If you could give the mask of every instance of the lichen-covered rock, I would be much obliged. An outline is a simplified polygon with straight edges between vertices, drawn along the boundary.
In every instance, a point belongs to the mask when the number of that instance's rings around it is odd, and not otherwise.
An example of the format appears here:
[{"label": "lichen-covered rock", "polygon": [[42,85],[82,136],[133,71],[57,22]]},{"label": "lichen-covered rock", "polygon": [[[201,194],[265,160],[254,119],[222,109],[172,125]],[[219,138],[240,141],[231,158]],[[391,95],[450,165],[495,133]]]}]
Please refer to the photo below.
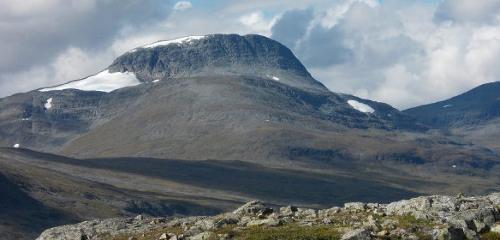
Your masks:
[{"label": "lichen-covered rock", "polygon": [[334,214],[339,213],[341,209],[338,207],[334,207],[326,209],[318,210],[318,216],[322,218],[329,217],[333,216]]},{"label": "lichen-covered rock", "polygon": [[215,234],[216,233],[210,232],[203,232],[198,234],[197,234],[188,238],[190,240],[207,240],[212,238]]},{"label": "lichen-covered rock", "polygon": [[500,223],[498,224],[497,224],[490,229],[490,231],[496,233],[500,233]]},{"label": "lichen-covered rock", "polygon": [[262,215],[267,215],[272,213],[273,209],[266,207],[262,202],[258,201],[251,201],[240,207],[234,211],[233,212],[234,214],[239,215],[251,215],[255,216]]},{"label": "lichen-covered rock", "polygon": [[285,206],[287,207],[282,207],[279,209],[279,213],[284,216],[293,216],[298,210],[299,209],[295,206]]},{"label": "lichen-covered rock", "polygon": [[[112,219],[87,221],[73,225],[69,225],[52,228],[45,231],[36,239],[39,240],[69,240],[78,239],[76,240],[85,239],[99,239],[99,236],[105,235],[107,234],[112,236],[124,234],[130,234],[144,232],[152,227],[149,223],[152,219],[134,218],[114,218]],[[158,227],[163,225],[167,225],[165,219],[160,219],[155,227]]]},{"label": "lichen-covered rock", "polygon": [[370,240],[371,238],[370,233],[371,232],[365,229],[356,229],[343,234],[341,240]]},{"label": "lichen-covered rock", "polygon": [[270,226],[272,227],[281,225],[281,223],[279,220],[270,218],[268,219],[260,219],[251,221],[246,224],[246,226]]},{"label": "lichen-covered rock", "polygon": [[366,204],[361,202],[349,202],[351,203],[346,203],[344,204],[344,208],[348,210],[353,210],[362,211],[366,209]]}]

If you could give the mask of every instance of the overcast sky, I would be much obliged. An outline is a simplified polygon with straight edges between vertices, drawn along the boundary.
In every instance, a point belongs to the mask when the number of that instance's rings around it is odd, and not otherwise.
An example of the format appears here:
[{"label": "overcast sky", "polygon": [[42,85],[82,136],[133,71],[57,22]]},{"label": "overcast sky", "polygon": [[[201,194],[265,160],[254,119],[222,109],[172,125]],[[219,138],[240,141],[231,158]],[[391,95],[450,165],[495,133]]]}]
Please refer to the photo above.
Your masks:
[{"label": "overcast sky", "polygon": [[445,99],[483,83],[500,80],[500,0],[298,0],[256,0],[250,1],[216,0],[171,1],[165,0],[26,0],[20,1],[0,0],[0,97],[91,75],[105,68],[119,55],[138,46],[164,39],[213,33],[257,33],[271,37],[290,47],[316,78],[334,92],[343,92],[387,103],[401,109]]}]

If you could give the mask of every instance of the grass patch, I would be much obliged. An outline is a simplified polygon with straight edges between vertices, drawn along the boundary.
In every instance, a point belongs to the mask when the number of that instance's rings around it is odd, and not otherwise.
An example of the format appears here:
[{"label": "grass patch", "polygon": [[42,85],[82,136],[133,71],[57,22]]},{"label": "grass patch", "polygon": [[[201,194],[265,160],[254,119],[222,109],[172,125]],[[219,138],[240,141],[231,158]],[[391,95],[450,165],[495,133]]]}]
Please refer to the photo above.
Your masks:
[{"label": "grass patch", "polygon": [[271,228],[261,227],[254,227],[246,229],[240,232],[233,233],[234,239],[247,240],[336,240],[340,239],[340,235],[337,230],[330,227],[324,226],[313,226],[309,227],[305,226],[290,225],[290,226],[275,227]]},{"label": "grass patch", "polygon": [[481,239],[488,240],[500,240],[500,233],[490,232],[483,234]]},{"label": "grass patch", "polygon": [[161,227],[156,229],[142,233],[111,236],[110,235],[104,236],[99,236],[98,240],[99,239],[106,240],[128,240],[132,238],[132,239],[137,240],[157,240],[164,233],[172,233],[178,235],[182,233],[182,229],[178,227]]},{"label": "grass patch", "polygon": [[427,220],[416,219],[414,216],[410,215],[403,215],[405,216],[400,216],[396,219],[398,222],[399,227],[403,228],[422,227],[431,227],[433,226],[432,222],[431,222]]}]

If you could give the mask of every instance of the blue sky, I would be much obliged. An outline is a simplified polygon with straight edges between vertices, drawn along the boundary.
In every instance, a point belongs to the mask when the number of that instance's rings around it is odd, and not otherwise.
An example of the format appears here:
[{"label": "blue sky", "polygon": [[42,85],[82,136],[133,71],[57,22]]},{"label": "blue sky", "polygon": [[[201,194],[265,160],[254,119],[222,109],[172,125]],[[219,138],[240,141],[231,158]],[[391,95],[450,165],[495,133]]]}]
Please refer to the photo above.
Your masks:
[{"label": "blue sky", "polygon": [[18,1],[0,0],[0,39],[3,56],[0,60],[0,97],[87,76],[105,68],[118,56],[128,50],[157,40],[177,38],[182,36],[215,33],[261,34],[275,39],[290,47],[315,77],[333,91],[349,93],[362,97],[385,102],[402,109],[447,98],[483,83],[500,80],[500,70],[497,66],[500,61],[500,0],[404,0],[295,0],[255,0],[251,1],[209,0],[176,1],[160,0],[34,0]]}]

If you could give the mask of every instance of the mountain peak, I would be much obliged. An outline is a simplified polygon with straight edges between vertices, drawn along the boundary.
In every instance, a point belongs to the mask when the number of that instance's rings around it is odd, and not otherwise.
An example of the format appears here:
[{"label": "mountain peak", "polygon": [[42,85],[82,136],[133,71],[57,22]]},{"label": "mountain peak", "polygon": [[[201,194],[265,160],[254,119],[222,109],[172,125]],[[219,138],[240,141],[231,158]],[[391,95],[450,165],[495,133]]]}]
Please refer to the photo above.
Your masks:
[{"label": "mountain peak", "polygon": [[251,34],[242,36],[235,34],[212,34],[203,36],[191,36],[170,40],[160,41],[140,47],[134,49],[117,58],[109,68],[110,72],[134,72],[140,81],[147,82],[165,78],[223,75],[238,75],[258,77],[309,90],[327,90],[322,84],[315,80],[302,64],[288,48],[276,41],[260,35]]}]

